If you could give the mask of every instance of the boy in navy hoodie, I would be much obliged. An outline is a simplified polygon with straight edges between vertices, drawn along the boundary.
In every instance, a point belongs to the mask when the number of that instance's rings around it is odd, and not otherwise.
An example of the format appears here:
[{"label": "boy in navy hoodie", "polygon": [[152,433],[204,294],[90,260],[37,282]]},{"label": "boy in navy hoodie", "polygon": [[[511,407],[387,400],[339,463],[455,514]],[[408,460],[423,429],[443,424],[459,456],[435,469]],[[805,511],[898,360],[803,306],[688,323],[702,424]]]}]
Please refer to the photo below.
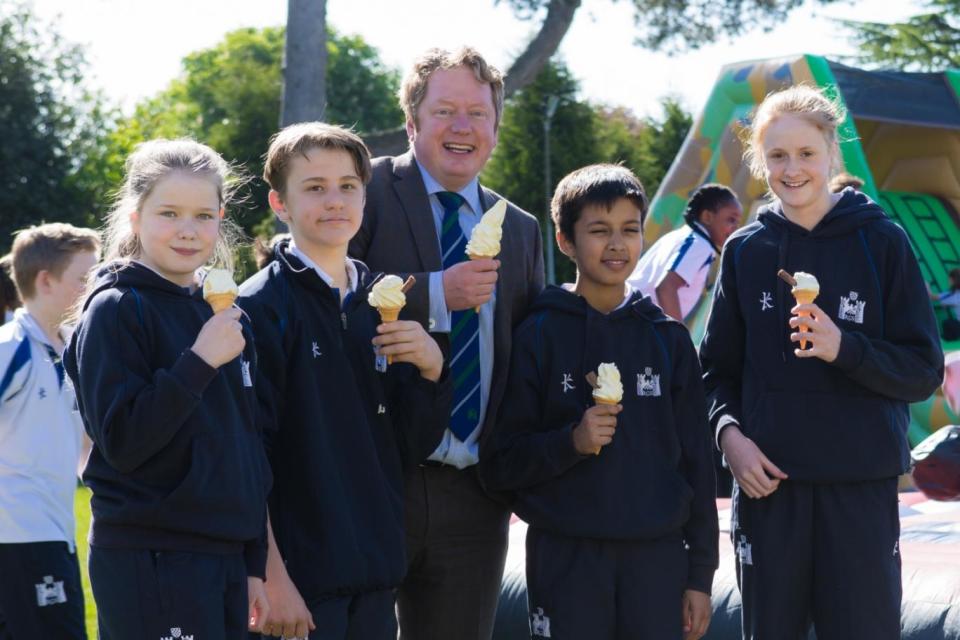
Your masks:
[{"label": "boy in navy hoodie", "polygon": [[[697,356],[685,327],[665,315],[651,300],[625,285],[641,252],[646,199],[641,184],[625,167],[593,165],[568,174],[558,185],[552,204],[558,245],[577,265],[577,283],[545,289],[517,331],[507,393],[483,471],[488,488],[516,492],[514,511],[530,525],[527,536],[527,583],[532,637],[586,638],[693,639],[703,636],[710,618],[710,591],[718,557],[718,528],[709,430]],[[615,362],[625,382],[622,402],[616,405],[594,404],[585,376],[603,363]]]},{"label": "boy in navy hoodie", "polygon": [[264,627],[264,635],[334,639],[395,640],[394,591],[406,572],[402,498],[404,468],[425,458],[437,445],[446,426],[451,393],[439,347],[417,322],[399,321],[380,323],[377,312],[367,301],[373,278],[364,264],[347,258],[347,245],[361,224],[365,186],[371,175],[369,152],[360,138],[348,130],[320,123],[304,123],[285,128],[271,140],[263,176],[270,185],[270,205],[293,235],[275,245],[273,261],[242,285],[239,303],[253,323],[263,379],[261,399],[267,423],[265,439],[276,481],[269,500],[271,531],[267,564],[267,596],[274,605]]}]

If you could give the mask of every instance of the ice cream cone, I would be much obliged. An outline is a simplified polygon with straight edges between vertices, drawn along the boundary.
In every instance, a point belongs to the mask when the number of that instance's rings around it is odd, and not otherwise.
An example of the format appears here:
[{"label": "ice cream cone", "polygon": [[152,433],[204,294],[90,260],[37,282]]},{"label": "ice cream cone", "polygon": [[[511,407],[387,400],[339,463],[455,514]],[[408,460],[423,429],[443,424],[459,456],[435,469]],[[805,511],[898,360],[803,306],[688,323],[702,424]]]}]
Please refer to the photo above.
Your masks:
[{"label": "ice cream cone", "polygon": [[[474,254],[468,252],[466,254],[471,261],[477,260],[488,259],[494,258],[496,256],[486,256],[482,255]],[[477,314],[479,314],[481,307],[477,306],[473,308]]]},{"label": "ice cream cone", "polygon": [[218,313],[232,306],[236,298],[236,294],[231,292],[227,293],[206,294],[205,299],[212,308],[214,313]]},{"label": "ice cream cone", "polygon": [[[397,321],[402,307],[377,307],[382,323],[392,322]],[[388,355],[387,360],[388,365],[393,363],[393,357]]]},{"label": "ice cream cone", "polygon": [[[792,291],[797,304],[809,304],[813,302],[818,295],[819,291],[807,290],[795,290]],[[800,349],[802,350],[806,349],[807,344],[807,340],[801,337],[800,344]],[[810,312],[799,312],[798,317],[810,317]],[[801,334],[809,332],[807,330],[802,324],[798,329]]]},{"label": "ice cream cone", "polygon": [[[598,397],[594,396],[594,400],[597,405],[603,405],[614,406],[620,403],[610,398]],[[594,455],[599,455],[602,447],[598,447],[593,451]]]}]

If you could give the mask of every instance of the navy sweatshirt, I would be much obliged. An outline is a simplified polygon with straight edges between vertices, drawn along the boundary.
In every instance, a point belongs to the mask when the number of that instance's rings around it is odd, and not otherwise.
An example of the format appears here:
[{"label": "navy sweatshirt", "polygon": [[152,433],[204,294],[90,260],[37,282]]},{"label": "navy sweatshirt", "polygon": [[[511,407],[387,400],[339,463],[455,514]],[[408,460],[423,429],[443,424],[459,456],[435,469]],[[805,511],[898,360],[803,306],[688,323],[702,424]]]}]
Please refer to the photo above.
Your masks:
[{"label": "navy sweatshirt", "polygon": [[256,358],[249,327],[245,325],[246,348],[241,356],[215,370],[190,349],[203,325],[213,314],[199,287],[193,294],[142,265],[115,263],[100,269],[93,294],[86,300],[83,316],[64,355],[64,365],[76,388],[78,405],[87,431],[94,443],[82,480],[93,490],[90,544],[99,547],[225,553],[244,551],[249,575],[263,577],[266,558],[266,500],[270,485],[270,474],[257,421],[258,405],[252,383],[256,375]]},{"label": "navy sweatshirt", "polygon": [[[558,287],[547,287],[534,302],[531,314],[515,332],[509,382],[487,457],[481,461],[481,472],[490,489],[516,492],[514,511],[532,526],[573,537],[634,541],[651,540],[673,535],[682,536],[690,546],[688,587],[710,594],[713,574],[718,564],[718,527],[711,441],[699,363],[686,328],[668,317],[647,297],[636,291],[624,306],[606,315],[594,310],[582,297]],[[571,432],[594,401],[585,376],[603,362],[615,362],[620,372],[625,391],[613,441],[597,455],[582,456],[575,451]]]},{"label": "navy sweatshirt", "polygon": [[257,387],[267,419],[265,438],[275,478],[269,502],[272,529],[289,574],[306,602],[313,603],[323,598],[393,588],[401,582],[407,569],[403,515],[403,468],[424,459],[438,444],[449,418],[452,387],[445,369],[439,384],[423,379],[413,364],[393,363],[384,374],[376,370],[373,343],[380,314],[366,301],[372,278],[364,264],[356,262],[360,283],[341,310],[338,293],[288,251],[289,241],[283,241],[275,248],[274,261],[242,285],[239,304],[249,314],[256,334],[262,384]]},{"label": "navy sweatshirt", "polygon": [[[716,429],[722,416],[730,415],[773,463],[795,480],[818,482],[861,481],[896,476],[908,469],[909,451],[906,433],[910,421],[908,403],[925,400],[941,384],[944,358],[926,288],[906,234],[867,196],[848,188],[834,208],[810,232],[786,219],[778,202],[763,208],[755,222],[737,231],[725,245],[712,310],[700,352],[712,426]],[[795,304],[789,285],[776,276],[780,267],[791,273],[802,271],[816,275],[822,289],[815,303],[836,323],[842,335],[838,357],[830,364],[818,358],[800,359],[793,354],[799,343],[790,342],[789,311]]]}]

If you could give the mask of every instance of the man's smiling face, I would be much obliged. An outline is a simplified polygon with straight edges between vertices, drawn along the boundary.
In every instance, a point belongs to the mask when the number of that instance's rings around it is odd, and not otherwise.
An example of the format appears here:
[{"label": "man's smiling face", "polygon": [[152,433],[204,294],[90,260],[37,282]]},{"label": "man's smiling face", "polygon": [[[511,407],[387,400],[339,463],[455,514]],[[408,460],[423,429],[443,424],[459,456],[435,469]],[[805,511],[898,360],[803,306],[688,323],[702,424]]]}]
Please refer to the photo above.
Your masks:
[{"label": "man's smiling face", "polygon": [[488,160],[497,142],[496,114],[490,85],[477,80],[472,70],[466,66],[449,69],[439,69],[432,73],[428,81],[426,93],[416,112],[416,122],[407,122],[407,131],[418,162],[445,188],[452,191],[459,191],[479,174]]}]

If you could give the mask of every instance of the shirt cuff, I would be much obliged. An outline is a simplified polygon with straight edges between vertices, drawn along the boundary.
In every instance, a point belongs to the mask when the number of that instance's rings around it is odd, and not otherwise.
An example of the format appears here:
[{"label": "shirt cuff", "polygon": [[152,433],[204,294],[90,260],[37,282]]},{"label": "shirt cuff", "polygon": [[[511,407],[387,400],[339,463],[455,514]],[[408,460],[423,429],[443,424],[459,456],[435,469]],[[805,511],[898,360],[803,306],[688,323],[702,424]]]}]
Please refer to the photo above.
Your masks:
[{"label": "shirt cuff", "polygon": [[428,331],[436,333],[449,333],[451,321],[449,312],[446,306],[442,279],[443,275],[443,271],[429,272],[429,308]]},{"label": "shirt cuff", "polygon": [[724,414],[719,418],[715,432],[715,443],[718,449],[722,451],[720,444],[720,440],[723,430],[730,425],[739,426],[739,421],[730,414]]}]

